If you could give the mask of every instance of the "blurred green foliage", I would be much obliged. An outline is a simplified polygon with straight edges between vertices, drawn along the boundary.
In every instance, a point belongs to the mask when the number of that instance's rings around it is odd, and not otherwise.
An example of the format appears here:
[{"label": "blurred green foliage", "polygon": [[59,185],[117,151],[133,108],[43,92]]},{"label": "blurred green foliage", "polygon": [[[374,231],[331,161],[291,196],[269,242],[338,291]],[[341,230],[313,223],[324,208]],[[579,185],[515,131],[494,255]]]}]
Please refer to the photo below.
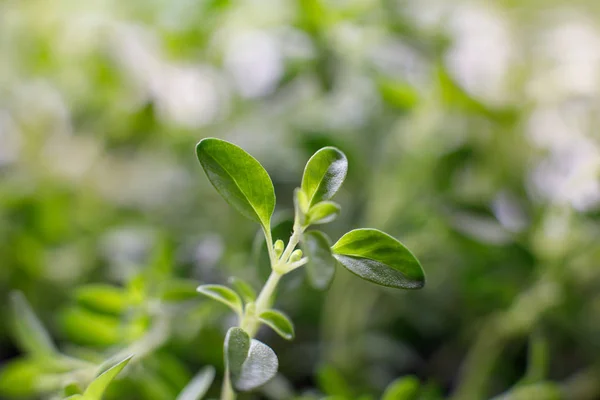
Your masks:
[{"label": "blurred green foliage", "polygon": [[[0,3],[0,320],[0,398],[61,398],[64,387],[85,386],[107,360],[116,363],[122,355],[136,355],[108,390],[105,399],[174,400],[202,367],[213,364],[222,377],[222,337],[232,323],[225,308],[195,294],[197,284],[223,282],[236,275],[258,287],[269,271],[253,224],[230,210],[203,176],[192,149],[201,138],[214,135],[236,143],[258,158],[273,178],[278,199],[274,223],[288,236],[292,189],[298,185],[305,160],[321,146],[336,145],[348,155],[350,171],[337,200],[346,207],[327,231],[334,240],[356,225],[383,229],[404,242],[419,258],[427,272],[428,286],[420,292],[399,292],[369,286],[339,267],[329,292],[310,290],[302,273],[284,278],[277,305],[295,320],[296,340],[288,344],[267,329],[261,331],[280,357],[280,376],[247,398],[294,398],[375,399],[395,392],[407,399],[595,399],[600,397],[600,307],[599,182],[598,89],[600,85],[600,39],[597,1],[478,1],[354,0],[336,2],[320,0],[232,2],[223,0],[83,1],[6,1]],[[9,298],[14,289],[22,292],[51,335],[52,356],[36,350],[46,336],[26,337],[20,327],[28,312],[11,313]],[[218,397],[219,383],[214,383],[207,394]]]}]

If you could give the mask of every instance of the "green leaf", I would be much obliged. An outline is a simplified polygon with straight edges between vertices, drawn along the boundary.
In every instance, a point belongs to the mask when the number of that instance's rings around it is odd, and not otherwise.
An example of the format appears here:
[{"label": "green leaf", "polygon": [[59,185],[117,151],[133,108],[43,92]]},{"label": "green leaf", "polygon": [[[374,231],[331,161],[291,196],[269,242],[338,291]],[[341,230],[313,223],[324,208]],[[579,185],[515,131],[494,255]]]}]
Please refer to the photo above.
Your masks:
[{"label": "green leaf", "polygon": [[64,389],[63,390],[65,396],[72,396],[77,395],[82,393],[82,391],[77,381],[72,381],[65,385]]},{"label": "green leaf", "polygon": [[324,201],[318,203],[311,207],[307,215],[306,225],[312,225],[328,223],[334,220],[339,214],[341,209],[340,205],[334,202],[330,201]]},{"label": "green leaf", "polygon": [[237,327],[233,327],[228,330],[224,343],[224,356],[225,366],[231,377],[233,382],[238,379],[241,374],[242,366],[248,355],[251,340],[248,334],[242,329]]},{"label": "green leaf", "polygon": [[240,278],[236,277],[229,277],[229,283],[234,286],[234,287],[246,303],[252,302],[256,300],[257,295],[255,289],[248,283]]},{"label": "green leaf", "polygon": [[162,284],[159,296],[161,300],[167,302],[181,302],[197,298],[197,282],[190,279],[183,279],[171,278]]},{"label": "green leaf", "polygon": [[104,393],[108,386],[123,369],[129,362],[133,356],[131,355],[126,358],[115,365],[101,374],[92,381],[85,391],[83,396],[87,400],[101,400]]},{"label": "green leaf", "polygon": [[334,256],[342,265],[361,278],[379,285],[396,288],[411,289],[423,288],[425,281],[425,276],[420,264],[413,254],[397,240],[387,234],[375,229],[356,229],[345,234],[332,248]]},{"label": "green leaf", "polygon": [[319,368],[317,372],[317,379],[321,390],[328,396],[338,397],[349,399],[354,398],[351,388],[351,386],[340,372],[334,367],[330,365],[324,365]]},{"label": "green leaf", "polygon": [[419,93],[414,87],[405,82],[392,80],[390,79],[382,78],[377,81],[379,91],[385,103],[386,103],[392,107],[402,110],[408,110],[413,108],[418,104],[419,98]]},{"label": "green leaf", "polygon": [[309,160],[304,171],[301,187],[307,199],[309,208],[317,203],[332,198],[341,186],[346,176],[348,165],[347,159],[343,152],[333,147],[324,147],[315,153]]},{"label": "green leaf", "polygon": [[210,387],[214,379],[215,375],[215,371],[214,367],[210,366],[206,366],[201,370],[198,373],[188,384],[177,397],[177,400],[200,400],[206,393]]},{"label": "green leaf", "polygon": [[248,391],[263,385],[276,375],[278,367],[278,360],[272,349],[263,343],[255,339],[250,339],[249,335],[241,328],[234,327],[229,329],[225,341],[224,350],[226,368],[230,374],[234,388],[241,391]]},{"label": "green leaf", "polygon": [[50,336],[39,319],[31,308],[25,297],[21,292],[16,291],[11,293],[10,300],[14,317],[15,338],[21,347],[23,351],[36,356],[50,356],[56,353],[57,350]]},{"label": "green leaf", "polygon": [[89,308],[99,312],[118,315],[124,312],[128,305],[128,299],[127,295],[123,289],[115,286],[104,284],[89,284],[76,289],[75,294],[75,298],[78,303]]},{"label": "green leaf", "polygon": [[276,310],[267,310],[259,315],[259,319],[264,323],[270,327],[282,337],[287,340],[292,340],[295,336],[293,324],[287,316],[281,312]]},{"label": "green leaf", "polygon": [[270,221],[275,205],[275,196],[273,184],[267,172],[258,161],[238,146],[216,138],[207,138],[200,141],[196,148],[197,156],[209,180],[225,200],[245,216],[262,224],[265,230],[269,229]]},{"label": "green leaf", "polygon": [[420,382],[416,377],[410,376],[399,378],[389,384],[385,391],[381,400],[416,400],[419,390]]},{"label": "green leaf", "polygon": [[243,313],[243,307],[241,299],[237,293],[231,289],[225,286],[219,285],[202,285],[197,288],[198,292],[204,295],[220,302],[226,305],[240,315]]},{"label": "green leaf", "polygon": [[38,358],[18,358],[9,361],[1,366],[0,371],[0,398],[10,398],[19,397],[34,398],[39,394],[60,389],[63,379],[63,375],[48,369]]},{"label": "green leaf", "polygon": [[303,236],[302,247],[305,254],[308,258],[307,269],[307,273],[310,284],[315,288],[322,290],[327,288],[330,284],[333,278],[335,271],[335,267],[336,261],[331,252],[331,243],[328,237],[323,233],[319,231],[308,231]]},{"label": "green leaf", "polygon": [[532,399],[541,400],[559,400],[564,399],[564,397],[560,386],[553,382],[542,382],[514,388],[507,393],[495,397],[491,400],[528,400]]},{"label": "green leaf", "polygon": [[114,316],[103,314],[99,314],[80,307],[69,307],[61,311],[59,321],[61,329],[70,340],[78,344],[97,346],[112,346],[122,341],[122,329],[120,319]]}]

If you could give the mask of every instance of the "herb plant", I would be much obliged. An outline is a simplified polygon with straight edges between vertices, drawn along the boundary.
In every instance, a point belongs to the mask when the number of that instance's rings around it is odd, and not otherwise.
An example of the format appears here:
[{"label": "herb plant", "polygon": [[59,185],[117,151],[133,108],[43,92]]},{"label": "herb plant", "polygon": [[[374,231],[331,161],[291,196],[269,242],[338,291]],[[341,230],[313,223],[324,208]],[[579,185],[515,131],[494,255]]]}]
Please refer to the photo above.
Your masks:
[{"label": "herb plant", "polygon": [[229,329],[224,340],[225,375],[223,380],[221,400],[235,399],[237,391],[250,391],[266,383],[277,374],[278,358],[270,347],[254,338],[262,324],[268,326],[285,339],[294,339],[294,325],[284,313],[271,307],[278,284],[283,276],[303,266],[307,266],[309,280],[314,287],[322,289],[327,287],[333,278],[336,264],[340,264],[359,277],[378,285],[401,289],[418,289],[424,287],[425,277],[419,261],[402,243],[387,234],[376,229],[356,229],[344,234],[333,246],[327,235],[320,231],[306,229],[333,221],[340,212],[341,206],[331,200],[342,185],[348,169],[347,157],[338,148],[325,147],[316,152],[306,164],[300,187],[294,191],[295,210],[293,229],[286,245],[281,239],[274,242],[270,224],[276,201],[273,184],[267,172],[257,160],[236,145],[216,138],[207,138],[200,141],[196,148],[197,156],[210,182],[225,200],[243,215],[259,223],[266,241],[271,270],[270,275],[257,297],[249,285],[238,280],[235,286],[237,291],[225,286],[212,284],[199,286],[197,291],[230,307],[238,315],[238,325]]}]

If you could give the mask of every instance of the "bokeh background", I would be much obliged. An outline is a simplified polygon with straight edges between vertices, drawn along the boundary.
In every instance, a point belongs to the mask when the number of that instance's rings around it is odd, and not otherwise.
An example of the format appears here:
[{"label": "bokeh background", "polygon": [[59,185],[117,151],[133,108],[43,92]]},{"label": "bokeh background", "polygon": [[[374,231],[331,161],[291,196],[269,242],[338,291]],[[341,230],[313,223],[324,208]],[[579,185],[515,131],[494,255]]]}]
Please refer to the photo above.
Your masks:
[{"label": "bokeh background", "polygon": [[[258,158],[272,176],[278,198],[276,226],[286,233],[293,189],[299,185],[304,163],[321,145],[336,145],[349,156],[349,176],[336,200],[344,207],[339,219],[324,229],[334,240],[353,227],[379,227],[403,241],[420,258],[429,279],[422,291],[397,291],[371,286],[339,268],[331,289],[322,293],[308,287],[301,272],[285,278],[276,303],[296,321],[297,338],[290,344],[264,329],[259,336],[280,355],[280,376],[261,390],[241,398],[378,399],[390,381],[402,377],[421,386],[414,399],[589,399],[600,399],[600,133],[600,2],[589,0],[453,0],[127,0],[3,0],[0,9],[0,399],[59,398],[62,385],[84,378],[78,364],[42,362],[27,352],[8,298],[23,293],[63,353],[93,364],[123,352],[134,351],[137,358],[109,391],[107,399],[172,400],[201,367],[214,364],[222,374],[222,340],[227,327],[235,322],[225,307],[193,294],[196,284],[225,282],[234,275],[260,286],[268,272],[261,258],[256,225],[231,209],[208,183],[196,159],[193,146],[203,137],[216,136],[236,143]],[[219,377],[209,394],[219,396]]]}]

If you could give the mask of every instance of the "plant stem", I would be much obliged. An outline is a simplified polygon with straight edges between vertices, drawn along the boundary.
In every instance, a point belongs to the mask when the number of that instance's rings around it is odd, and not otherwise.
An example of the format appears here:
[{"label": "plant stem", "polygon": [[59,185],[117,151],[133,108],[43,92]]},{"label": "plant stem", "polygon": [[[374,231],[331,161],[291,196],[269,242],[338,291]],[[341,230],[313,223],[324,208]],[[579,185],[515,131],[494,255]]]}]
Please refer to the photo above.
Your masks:
[{"label": "plant stem", "polygon": [[[307,260],[303,259],[291,264],[287,261],[299,242],[304,229],[297,223],[295,223],[292,235],[283,253],[278,260],[274,252],[271,232],[267,229],[263,229],[265,236],[272,270],[270,275],[260,292],[253,306],[247,304],[240,320],[239,327],[245,330],[252,339],[255,336],[259,328],[261,323],[258,316],[270,306],[270,301],[281,278],[287,272],[281,272],[296,268],[305,264]],[[225,371],[225,376],[223,380],[221,394],[221,400],[235,400],[236,396],[231,383],[228,371]]]},{"label": "plant stem", "polygon": [[[294,250],[298,243],[302,235],[303,229],[297,225],[295,225],[292,235],[279,261],[285,262],[286,264],[291,254]],[[274,265],[271,266],[274,267]]]},{"label": "plant stem", "polygon": [[221,395],[221,400],[235,400],[236,396],[235,392],[232,387],[229,376],[229,372],[230,371],[226,370],[222,386]]}]

